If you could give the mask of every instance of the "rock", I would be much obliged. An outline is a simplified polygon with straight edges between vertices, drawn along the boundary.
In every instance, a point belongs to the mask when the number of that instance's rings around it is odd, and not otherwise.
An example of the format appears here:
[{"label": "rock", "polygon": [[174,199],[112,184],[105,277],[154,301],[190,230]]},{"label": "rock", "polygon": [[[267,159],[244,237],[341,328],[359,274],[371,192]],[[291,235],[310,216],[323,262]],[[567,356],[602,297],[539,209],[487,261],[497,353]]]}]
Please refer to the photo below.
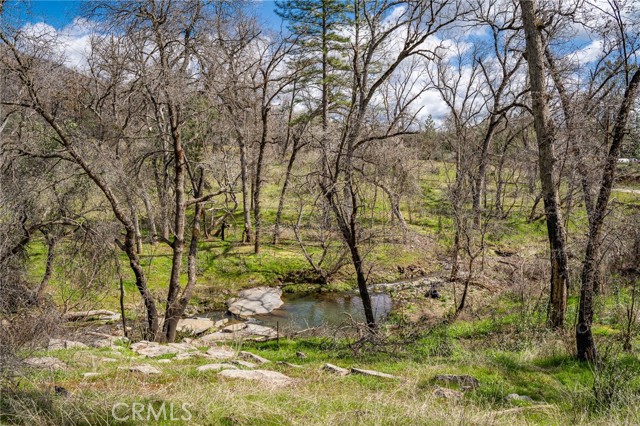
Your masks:
[{"label": "rock", "polygon": [[247,324],[243,323],[236,323],[227,326],[222,329],[221,331],[227,333],[234,333],[244,329],[247,328]]},{"label": "rock", "polygon": [[306,354],[300,351],[298,351],[297,350],[296,355],[299,359],[305,359],[307,358]]},{"label": "rock", "polygon": [[65,397],[70,395],[69,391],[63,387],[59,386],[54,386],[54,390],[56,394],[61,396],[65,396]]},{"label": "rock", "polygon": [[272,328],[255,324],[243,324],[239,324],[235,331],[231,331],[229,327],[236,326],[234,325],[227,327],[223,330],[202,336],[198,341],[204,345],[206,345],[217,342],[230,341],[241,341],[245,340],[264,341],[277,338],[277,332]]},{"label": "rock", "polygon": [[534,402],[532,398],[528,396],[524,395],[521,395],[514,393],[510,394],[508,394],[505,399],[508,401],[517,401]]},{"label": "rock", "polygon": [[222,318],[224,319],[219,320],[214,323],[214,327],[216,328],[220,328],[227,324],[229,321],[230,320],[226,318]]},{"label": "rock", "polygon": [[87,377],[85,378],[100,376],[101,374],[102,373],[94,372],[86,372],[88,373],[83,373],[83,377]]},{"label": "rock", "polygon": [[259,364],[263,364],[270,363],[270,360],[267,359],[260,356],[247,351],[240,351],[239,354],[242,358],[255,362]]},{"label": "rock", "polygon": [[163,363],[168,364],[172,362],[174,360],[172,359],[161,359],[157,361],[159,363]]},{"label": "rock", "polygon": [[66,369],[66,364],[61,360],[55,357],[47,356],[43,357],[35,357],[27,358],[24,362],[28,365],[32,367],[41,368],[45,368],[51,370],[61,370]]},{"label": "rock", "polygon": [[434,299],[438,299],[441,297],[438,291],[435,287],[432,287],[426,292],[425,297]]},{"label": "rock", "polygon": [[267,385],[276,386],[285,386],[293,383],[293,379],[281,373],[268,370],[222,370],[217,376],[234,379],[241,379],[257,381]]},{"label": "rock", "polygon": [[138,372],[144,374],[160,374],[161,372],[160,370],[148,364],[142,364],[140,365],[128,367],[129,372]]},{"label": "rock", "polygon": [[237,298],[230,304],[228,310],[235,315],[242,317],[247,317],[259,314],[267,314],[283,305],[281,298],[282,290],[278,288],[264,287],[258,287],[256,288],[240,291]]},{"label": "rock", "polygon": [[263,337],[269,339],[275,339],[277,336],[277,331],[273,328],[256,324],[247,324],[247,327],[243,329],[240,333],[248,336],[259,337]]},{"label": "rock", "polygon": [[141,341],[131,345],[130,347],[132,351],[142,356],[151,358],[170,354],[174,354],[194,349],[191,346],[183,344],[174,344],[162,345],[155,342]]},{"label": "rock", "polygon": [[121,341],[126,342],[129,340],[125,337],[119,336],[115,336],[103,333],[95,332],[88,332],[84,334],[92,341],[89,344],[90,346],[98,348],[105,347],[112,347],[115,349],[117,349],[116,343]]},{"label": "rock", "polygon": [[117,359],[104,357],[105,358],[100,358],[99,361],[103,363],[110,363],[119,361]]},{"label": "rock", "polygon": [[214,370],[215,371],[227,369],[233,370],[237,370],[237,367],[231,364],[225,363],[214,363],[212,364],[208,364],[200,366],[196,368],[196,371],[201,372],[210,371]]},{"label": "rock", "polygon": [[451,399],[455,399],[455,400],[464,398],[464,394],[463,392],[447,388],[443,388],[436,385],[433,392],[433,395],[440,398]]},{"label": "rock", "polygon": [[121,319],[121,314],[117,313],[107,310],[87,310],[89,311],[73,312],[68,312],[62,316],[64,319],[70,321],[75,321],[82,320],[87,321],[98,320],[115,321]]},{"label": "rock", "polygon": [[194,357],[194,354],[190,353],[182,352],[183,353],[179,353],[172,359],[177,361],[182,360],[189,359]]},{"label": "rock", "polygon": [[454,375],[446,374],[444,375],[439,375],[435,376],[434,380],[448,385],[455,384],[467,390],[475,389],[480,385],[479,381],[474,377],[467,375]]},{"label": "rock", "polygon": [[223,346],[221,347],[216,346],[209,348],[206,352],[206,357],[216,359],[231,359],[236,357],[236,353],[233,349]]},{"label": "rock", "polygon": [[88,346],[80,342],[61,339],[50,339],[48,345],[48,350],[53,351],[51,350],[56,350],[74,348],[87,348]]},{"label": "rock", "polygon": [[236,361],[231,361],[235,364],[246,368],[256,368],[257,366],[256,364],[246,361],[238,360],[234,360]]},{"label": "rock", "polygon": [[169,343],[166,345],[177,349],[181,352],[188,352],[197,351],[197,348],[195,348],[188,343],[186,342],[182,342],[184,343]]},{"label": "rock", "polygon": [[293,364],[288,362],[280,361],[277,363],[279,364],[294,368],[305,368],[301,365]]},{"label": "rock", "polygon": [[323,366],[323,370],[328,371],[335,374],[343,376],[349,375],[350,373],[349,369],[339,367],[329,363],[327,363]]},{"label": "rock", "polygon": [[188,333],[196,335],[202,334],[211,328],[212,328],[216,325],[213,320],[206,318],[187,318],[185,319],[180,319],[177,326],[176,330],[181,333]]},{"label": "rock", "polygon": [[399,378],[390,374],[380,372],[372,370],[368,370],[355,368],[351,368],[351,372],[355,374],[365,375],[370,376],[383,378],[392,379],[396,379]]}]

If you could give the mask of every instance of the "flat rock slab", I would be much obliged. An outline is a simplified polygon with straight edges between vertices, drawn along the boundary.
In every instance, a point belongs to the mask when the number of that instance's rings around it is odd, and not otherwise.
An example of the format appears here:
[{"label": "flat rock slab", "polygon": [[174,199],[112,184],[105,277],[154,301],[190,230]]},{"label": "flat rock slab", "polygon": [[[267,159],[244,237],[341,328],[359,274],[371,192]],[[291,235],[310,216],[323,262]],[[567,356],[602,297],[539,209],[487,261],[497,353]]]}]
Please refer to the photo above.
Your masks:
[{"label": "flat rock slab", "polygon": [[140,365],[128,367],[129,372],[138,372],[144,374],[160,374],[161,372],[160,370],[148,364],[144,364]]},{"label": "flat rock slab", "polygon": [[86,348],[88,347],[85,343],[75,341],[60,339],[50,339],[48,345],[48,350],[57,350],[73,348]]},{"label": "flat rock slab", "polygon": [[205,356],[208,358],[217,359],[231,359],[235,358],[236,352],[232,349],[224,346],[218,347],[220,346],[216,346],[209,348],[206,352]]},{"label": "flat rock slab", "polygon": [[63,318],[69,321],[85,321],[98,320],[115,321],[121,319],[121,314],[106,310],[87,310],[89,311],[73,312],[68,312],[62,316]]},{"label": "flat rock slab", "polygon": [[260,314],[267,314],[280,307],[285,303],[281,300],[282,290],[278,288],[264,287],[259,287],[251,289],[239,291],[238,298],[232,301],[228,309],[232,313],[241,317],[248,317]]},{"label": "flat rock slab", "polygon": [[248,327],[246,323],[236,323],[224,327],[221,331],[224,332],[229,333],[233,333],[238,332]]},{"label": "flat rock slab", "polygon": [[247,368],[253,368],[257,367],[257,365],[253,363],[246,361],[238,360],[233,361],[234,364]]},{"label": "flat rock slab", "polygon": [[348,369],[340,367],[337,366],[329,363],[327,363],[323,366],[323,370],[333,373],[338,375],[345,376],[350,374],[350,371]]},{"label": "flat rock slab", "polygon": [[351,368],[351,372],[355,374],[365,375],[368,376],[384,378],[391,379],[397,379],[399,378],[390,374],[380,372],[372,370],[361,369],[357,368]]},{"label": "flat rock slab", "polygon": [[[199,340],[199,342],[205,345],[217,342],[232,341],[242,341],[246,340],[261,341],[271,340],[277,338],[277,333],[275,329],[257,324],[247,324],[243,323],[238,325],[237,328],[235,324],[231,326],[227,327],[223,330],[202,336]],[[232,329],[228,327],[235,327]]]},{"label": "flat rock slab", "polygon": [[202,334],[216,325],[213,320],[206,318],[187,318],[185,319],[180,319],[177,326],[176,331],[183,333],[188,333],[196,335]]},{"label": "flat rock slab", "polygon": [[161,356],[169,354],[176,354],[180,352],[180,350],[174,347],[156,344],[151,345],[139,348],[132,348],[133,351],[138,354],[145,357],[152,358]]},{"label": "flat rock slab", "polygon": [[239,351],[239,356],[246,360],[250,361],[255,362],[258,364],[263,364],[270,363],[271,361],[258,355],[252,353],[247,351]]},{"label": "flat rock slab", "polygon": [[66,369],[66,364],[61,360],[55,357],[46,356],[44,357],[35,357],[27,358],[24,362],[28,365],[32,367],[49,369],[50,370],[61,370]]},{"label": "flat rock slab", "polygon": [[234,365],[226,363],[215,363],[211,364],[208,364],[200,366],[196,368],[196,371],[200,372],[211,371],[216,371],[228,369],[229,370],[237,370],[237,367]]},{"label": "flat rock slab", "polygon": [[434,381],[449,385],[453,384],[457,385],[466,390],[474,389],[479,387],[480,383],[475,377],[468,375],[459,375],[446,374],[442,375],[438,375],[434,377]]},{"label": "flat rock slab", "polygon": [[222,370],[217,376],[234,379],[241,379],[254,381],[273,386],[285,386],[293,383],[293,379],[281,373],[268,370]]}]

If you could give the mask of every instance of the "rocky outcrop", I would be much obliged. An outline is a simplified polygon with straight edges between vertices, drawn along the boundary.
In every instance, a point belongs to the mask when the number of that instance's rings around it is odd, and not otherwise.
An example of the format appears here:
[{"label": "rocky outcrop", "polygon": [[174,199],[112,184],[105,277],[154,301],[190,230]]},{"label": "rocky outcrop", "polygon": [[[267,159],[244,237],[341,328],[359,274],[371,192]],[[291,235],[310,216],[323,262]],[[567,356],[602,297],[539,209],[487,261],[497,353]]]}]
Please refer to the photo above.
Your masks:
[{"label": "rocky outcrop", "polygon": [[228,310],[235,315],[244,318],[260,314],[267,314],[280,307],[284,303],[281,299],[282,294],[282,290],[278,288],[264,287],[259,287],[240,291],[237,298],[232,300],[229,306]]},{"label": "rocky outcrop", "polygon": [[48,346],[47,350],[57,350],[75,348],[86,348],[88,347],[85,343],[75,341],[60,339],[53,339],[53,338],[49,340]]}]

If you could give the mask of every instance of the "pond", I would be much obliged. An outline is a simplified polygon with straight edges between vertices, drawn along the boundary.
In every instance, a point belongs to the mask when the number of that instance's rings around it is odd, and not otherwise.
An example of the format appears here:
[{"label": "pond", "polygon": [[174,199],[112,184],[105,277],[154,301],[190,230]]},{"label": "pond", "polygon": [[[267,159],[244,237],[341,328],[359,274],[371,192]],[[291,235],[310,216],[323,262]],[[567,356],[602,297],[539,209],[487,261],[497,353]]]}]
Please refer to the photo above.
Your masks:
[{"label": "pond", "polygon": [[[350,323],[349,314],[358,322],[365,322],[365,317],[360,296],[356,293],[314,293],[305,295],[291,295],[285,294],[282,298],[284,302],[281,308],[275,310],[269,314],[253,316],[251,321],[274,328],[278,326],[280,330],[292,332],[325,325],[333,328]],[[386,293],[370,293],[376,321],[386,318],[392,308],[392,300],[390,295]],[[223,313],[219,312],[209,316],[220,317]]]}]

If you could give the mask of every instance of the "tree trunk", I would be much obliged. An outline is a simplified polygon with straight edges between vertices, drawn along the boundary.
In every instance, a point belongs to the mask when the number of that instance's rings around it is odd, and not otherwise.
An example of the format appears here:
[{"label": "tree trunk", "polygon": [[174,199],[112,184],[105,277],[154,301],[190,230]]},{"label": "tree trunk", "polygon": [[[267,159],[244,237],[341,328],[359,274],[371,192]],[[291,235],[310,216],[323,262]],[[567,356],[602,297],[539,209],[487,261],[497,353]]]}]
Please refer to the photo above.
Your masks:
[{"label": "tree trunk", "polygon": [[597,275],[597,263],[602,241],[602,229],[607,213],[609,200],[614,182],[618,158],[624,138],[629,114],[634,102],[640,81],[640,70],[636,70],[627,88],[617,115],[610,146],[601,180],[600,189],[593,212],[589,233],[582,273],[582,280],[578,318],[578,323],[576,327],[576,338],[577,356],[579,360],[595,362],[597,358],[596,347],[592,332],[594,286]]},{"label": "tree trunk", "polygon": [[276,245],[279,243],[280,229],[285,200],[286,193],[290,182],[292,171],[297,155],[299,149],[298,146],[298,140],[294,140],[291,156],[290,156],[285,175],[283,185],[279,199],[278,207],[276,215],[275,222],[273,240],[273,244]]},{"label": "tree trunk", "polygon": [[[187,284],[179,298],[171,306],[171,314],[165,322],[166,326],[165,334],[167,342],[174,342],[176,337],[177,327],[179,320],[182,316],[190,300],[197,281],[197,257],[198,247],[201,231],[201,225],[204,208],[204,203],[198,201],[195,205],[194,219],[189,247],[187,270],[188,279]],[[203,181],[203,173],[201,172],[198,185],[194,195],[196,199],[202,195]]]},{"label": "tree trunk", "polygon": [[170,332],[170,326],[174,324],[178,319],[175,304],[180,291],[180,279],[182,264],[182,258],[185,244],[184,240],[186,216],[185,187],[185,179],[184,152],[181,141],[179,130],[174,128],[172,131],[174,150],[174,174],[175,210],[174,236],[171,245],[173,251],[172,260],[172,265],[163,328],[163,332],[168,342],[172,342],[175,337],[175,330]]},{"label": "tree trunk", "polygon": [[565,246],[566,240],[555,176],[555,158],[554,147],[555,137],[553,131],[547,99],[544,63],[544,51],[543,42],[536,15],[536,0],[520,0],[526,39],[526,53],[528,61],[533,114],[538,146],[538,159],[541,184],[546,218],[550,252],[551,275],[549,308],[548,313],[548,325],[554,329],[563,328],[565,320],[567,291],[569,281],[568,260]]},{"label": "tree trunk", "polygon": [[253,195],[254,225],[254,253],[258,254],[260,250],[262,225],[261,222],[262,217],[261,212],[261,206],[260,202],[262,182],[262,173],[265,151],[267,143],[268,131],[268,117],[269,107],[263,107],[261,113],[262,129],[258,155],[256,166],[256,170],[255,183]]},{"label": "tree trunk", "polygon": [[50,235],[44,235],[47,242],[47,257],[46,261],[45,272],[36,293],[36,300],[41,300],[44,295],[52,274],[53,270],[53,263],[55,256],[55,248],[57,240],[56,238]]},{"label": "tree trunk", "polygon": [[243,137],[239,134],[238,141],[240,152],[241,180],[242,187],[243,209],[244,228],[243,233],[243,242],[248,243],[252,242],[252,234],[250,212],[250,201],[248,169],[247,151],[246,144]]}]

